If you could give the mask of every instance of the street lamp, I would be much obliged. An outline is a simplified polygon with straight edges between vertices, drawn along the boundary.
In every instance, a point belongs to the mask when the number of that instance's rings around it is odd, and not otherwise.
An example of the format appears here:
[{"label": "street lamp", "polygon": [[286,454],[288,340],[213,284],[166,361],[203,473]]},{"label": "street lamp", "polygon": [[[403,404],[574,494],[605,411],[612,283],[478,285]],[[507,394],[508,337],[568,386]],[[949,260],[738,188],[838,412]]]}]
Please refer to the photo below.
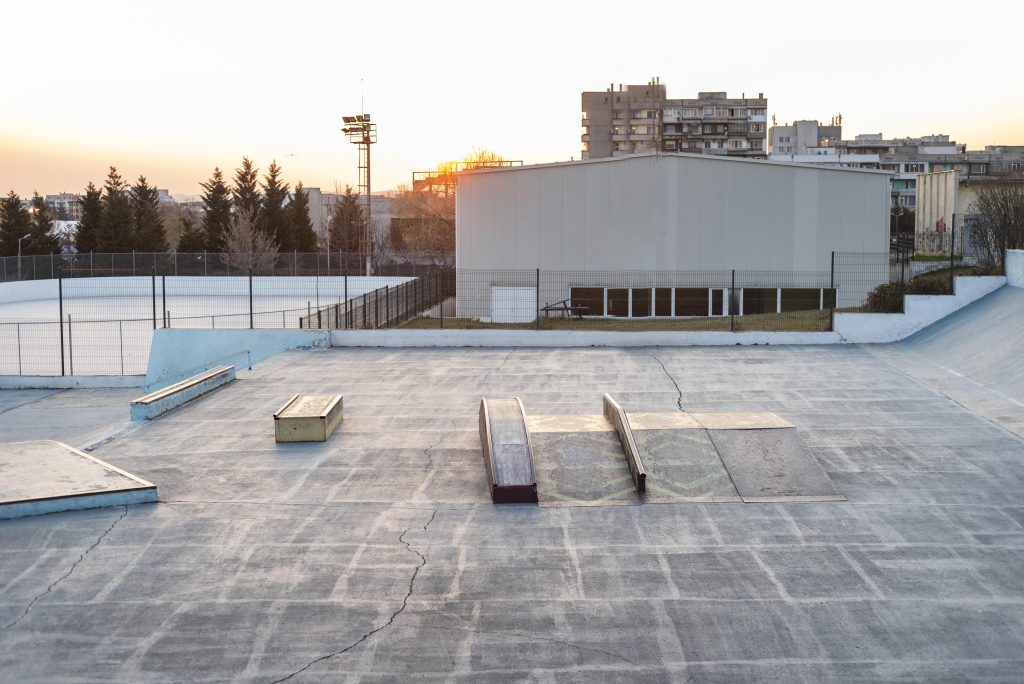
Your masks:
[{"label": "street lamp", "polygon": [[29,238],[31,234],[26,234],[18,239],[18,278],[19,282],[22,278],[21,273],[21,259],[22,253],[21,244],[23,240]]},{"label": "street lamp", "polygon": [[366,263],[366,275],[371,275],[371,236],[370,229],[372,216],[371,203],[370,145],[376,143],[377,137],[376,124],[370,123],[370,114],[364,114],[342,117],[345,126],[342,130],[348,137],[349,141],[359,147],[359,176],[358,189],[366,195],[366,212],[363,239]]}]

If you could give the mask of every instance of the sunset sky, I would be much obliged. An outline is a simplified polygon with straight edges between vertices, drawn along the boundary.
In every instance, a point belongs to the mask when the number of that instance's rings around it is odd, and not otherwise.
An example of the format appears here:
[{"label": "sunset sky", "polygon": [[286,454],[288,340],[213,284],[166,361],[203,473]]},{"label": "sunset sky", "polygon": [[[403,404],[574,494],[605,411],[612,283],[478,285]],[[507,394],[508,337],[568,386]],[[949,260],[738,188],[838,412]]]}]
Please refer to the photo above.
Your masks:
[{"label": "sunset sky", "polygon": [[975,150],[987,144],[1024,144],[1024,78],[1020,74],[1020,28],[1024,13],[1019,3],[969,2],[604,3],[600,2],[396,2],[352,3],[177,2],[153,4],[136,2],[9,2],[0,15],[0,60],[7,81],[0,110],[0,191],[23,194],[80,191],[90,180],[100,185],[111,163],[132,180],[140,174],[177,195],[194,195],[216,165],[230,173],[247,154],[263,169],[276,158],[289,182],[324,188],[356,181],[356,150],[339,131],[341,115],[359,113],[361,93],[380,133],[373,151],[374,191],[409,182],[412,172],[484,147],[529,164],[563,160],[580,155],[580,92],[660,77],[670,97],[694,97],[701,89],[765,95],[779,122],[843,114],[844,136],[881,131],[888,137],[946,133]]}]

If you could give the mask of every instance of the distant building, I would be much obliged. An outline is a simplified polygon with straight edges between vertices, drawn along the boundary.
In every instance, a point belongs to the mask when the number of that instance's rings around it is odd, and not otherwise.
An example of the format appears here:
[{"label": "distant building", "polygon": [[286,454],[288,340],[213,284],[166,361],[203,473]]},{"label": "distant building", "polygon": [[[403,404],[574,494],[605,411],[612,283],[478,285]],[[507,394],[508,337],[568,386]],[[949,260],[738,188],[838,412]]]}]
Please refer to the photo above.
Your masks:
[{"label": "distant building", "polygon": [[603,92],[585,92],[581,94],[582,116],[582,159],[593,159],[659,151],[760,158],[766,157],[766,122],[767,100],[760,92],[757,98],[729,98],[725,92],[700,92],[695,99],[667,99],[665,86],[656,77],[645,85],[611,86]]},{"label": "distant building", "polygon": [[78,194],[62,192],[58,194],[44,195],[44,202],[51,213],[57,220],[72,221],[78,222],[81,217],[81,212],[82,200]]},{"label": "distant building", "polygon": [[[988,146],[982,151],[968,151],[965,145],[953,141],[945,134],[889,139],[878,133],[856,135],[852,140],[841,140],[841,119],[836,119],[831,126],[823,126],[816,121],[797,121],[793,125],[773,126],[768,133],[772,146],[769,160],[883,170],[891,172],[890,190],[891,204],[913,210],[917,207],[917,174],[956,170],[963,181],[984,180],[1003,174],[1024,172],[1024,146]],[[812,144],[816,137],[820,145]]]},{"label": "distant building", "polygon": [[[333,247],[329,247],[329,234],[330,220],[339,196],[336,192],[323,192],[317,187],[303,187],[309,198],[309,212],[312,225],[317,237],[318,244],[322,250],[338,251]],[[378,242],[385,240],[390,236],[390,224],[393,217],[392,204],[392,199],[389,195],[374,193],[371,200],[371,209],[374,233]],[[365,198],[360,197],[360,202],[365,212]],[[293,192],[289,197],[289,203],[294,197]]]}]

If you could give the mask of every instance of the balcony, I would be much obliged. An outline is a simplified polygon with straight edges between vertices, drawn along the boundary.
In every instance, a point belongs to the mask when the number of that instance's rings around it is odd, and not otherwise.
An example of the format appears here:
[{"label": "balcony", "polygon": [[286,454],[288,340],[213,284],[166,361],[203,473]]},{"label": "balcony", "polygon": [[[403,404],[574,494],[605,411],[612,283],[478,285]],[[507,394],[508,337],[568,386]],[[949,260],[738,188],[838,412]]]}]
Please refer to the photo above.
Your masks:
[{"label": "balcony", "polygon": [[581,137],[581,141],[584,142],[590,142],[591,138],[589,134],[583,134]]},{"label": "balcony", "polygon": [[630,135],[625,133],[617,133],[612,135],[613,142],[626,142],[630,140]]}]

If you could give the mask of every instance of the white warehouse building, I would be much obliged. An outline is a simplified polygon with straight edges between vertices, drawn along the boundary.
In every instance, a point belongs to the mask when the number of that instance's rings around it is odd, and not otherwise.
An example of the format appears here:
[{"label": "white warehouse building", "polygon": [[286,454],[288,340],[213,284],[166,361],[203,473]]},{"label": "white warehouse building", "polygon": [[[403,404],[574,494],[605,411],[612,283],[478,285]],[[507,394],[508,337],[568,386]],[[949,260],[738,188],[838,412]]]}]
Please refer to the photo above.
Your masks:
[{"label": "white warehouse building", "polygon": [[[826,308],[835,295],[819,277],[831,269],[833,252],[889,252],[889,173],[882,171],[802,165],[791,163],[672,153],[477,170],[459,174],[456,198],[456,251],[458,316],[515,322],[535,319],[537,310],[560,304],[588,316],[655,316],[728,315],[730,302],[743,313],[795,310],[815,301]],[[757,287],[755,271],[772,271],[777,287]],[[873,283],[861,282],[857,293],[847,292],[839,301],[862,298]],[[537,269],[560,276],[529,278]],[[733,268],[743,282],[733,284]]]}]

